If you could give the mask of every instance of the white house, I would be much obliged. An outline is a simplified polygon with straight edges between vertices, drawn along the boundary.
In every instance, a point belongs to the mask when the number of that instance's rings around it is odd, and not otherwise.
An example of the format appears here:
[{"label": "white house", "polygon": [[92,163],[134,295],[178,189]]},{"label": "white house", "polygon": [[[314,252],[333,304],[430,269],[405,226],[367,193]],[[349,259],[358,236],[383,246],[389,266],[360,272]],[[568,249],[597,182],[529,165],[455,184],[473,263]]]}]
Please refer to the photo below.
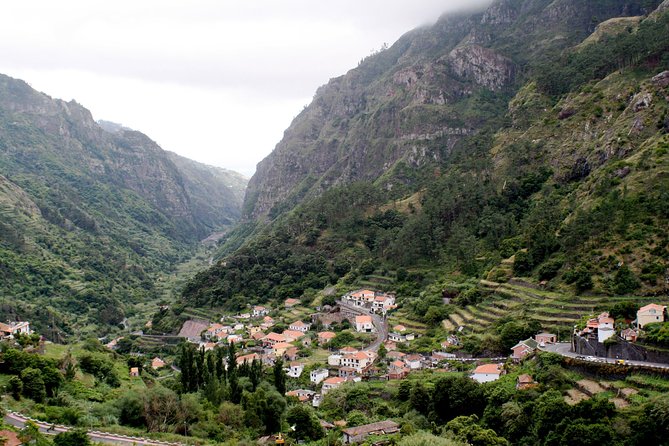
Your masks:
[{"label": "white house", "polygon": [[372,317],[369,315],[359,315],[355,317],[356,332],[370,333],[374,332],[374,327]]},{"label": "white house", "polygon": [[253,317],[259,317],[267,315],[269,312],[267,308],[263,306],[254,306],[253,309]]},{"label": "white house", "polygon": [[317,370],[312,370],[310,374],[310,381],[315,384],[318,384],[327,378],[328,378],[329,374],[328,370],[326,369],[315,369]]},{"label": "white house", "polygon": [[499,379],[503,371],[501,364],[485,364],[477,367],[470,377],[480,383],[489,382]]},{"label": "white house", "polygon": [[321,394],[323,395],[327,394],[330,390],[340,387],[347,379],[340,377],[331,377],[324,380],[321,390]]},{"label": "white house", "polygon": [[384,314],[391,309],[395,308],[395,298],[390,295],[382,294],[384,295],[377,295],[372,303],[372,310],[375,312]]},{"label": "white house", "polygon": [[355,369],[359,373],[372,362],[372,358],[364,352],[358,352],[345,355],[341,358],[341,367],[349,367]]},{"label": "white house", "polygon": [[408,367],[412,370],[422,369],[422,363],[423,357],[419,354],[412,354],[405,357],[404,356],[404,361]]},{"label": "white house", "polygon": [[289,327],[290,330],[297,331],[302,333],[306,333],[310,329],[311,325],[311,323],[306,323],[300,320],[293,322]]},{"label": "white house", "polygon": [[294,378],[299,378],[301,375],[304,369],[304,364],[297,362],[291,362],[289,367],[287,371],[287,376]]}]

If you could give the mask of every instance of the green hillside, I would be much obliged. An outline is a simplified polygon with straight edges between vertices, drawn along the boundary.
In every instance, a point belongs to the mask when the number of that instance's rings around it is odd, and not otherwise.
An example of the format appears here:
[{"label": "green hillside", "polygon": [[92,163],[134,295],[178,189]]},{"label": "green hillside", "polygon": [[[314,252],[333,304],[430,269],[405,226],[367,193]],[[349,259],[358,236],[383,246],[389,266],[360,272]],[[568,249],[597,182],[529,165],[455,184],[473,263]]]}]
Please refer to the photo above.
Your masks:
[{"label": "green hillside", "polygon": [[245,181],[240,175],[191,162],[164,151],[142,133],[128,130],[109,132],[98,126],[86,109],[74,102],[65,103],[37,92],[21,81],[0,76],[0,320],[30,320],[40,332],[59,341],[76,331],[80,334],[104,332],[132,313],[134,304],[161,296],[154,283],[159,274],[167,273],[194,253],[200,239],[231,226],[239,217]]},{"label": "green hillside", "polygon": [[[434,26],[409,33],[388,50],[370,58],[334,83],[358,85],[360,96],[377,102],[378,112],[357,110],[349,119],[366,121],[366,135],[386,132],[390,139],[377,147],[351,127],[332,129],[339,118],[328,114],[318,126],[309,110],[338,107],[351,91],[343,88],[336,94],[332,83],[320,90],[311,106],[295,121],[284,140],[251,180],[246,199],[246,212],[262,218],[238,228],[225,241],[221,261],[210,270],[199,275],[188,285],[183,296],[188,304],[238,308],[249,302],[291,297],[332,284],[364,284],[365,276],[381,269],[398,279],[387,286],[405,295],[437,302],[450,274],[504,281],[513,275],[546,282],[551,290],[572,294],[621,295],[655,295],[664,291],[668,254],[667,228],[669,121],[667,94],[669,59],[668,14],[661,9],[636,21],[638,25],[623,28],[609,27],[581,45],[598,23],[615,12],[642,13],[651,5],[638,2],[588,2],[587,6],[570,2],[500,2],[472,17],[444,17]],[[442,104],[392,105],[391,96],[417,94],[422,90],[411,82],[394,94],[380,95],[411,64],[431,64],[433,77],[457,70],[457,57],[438,70],[433,65],[483,33],[488,50],[480,50],[482,71],[464,72],[457,82],[450,74],[437,85],[460,92]],[[308,173],[297,177],[299,185],[274,207],[263,199],[262,183],[278,198],[296,169],[281,169],[282,159],[318,165],[323,149],[336,158],[321,178]],[[397,161],[387,152],[398,140],[395,123],[381,119],[392,109],[402,112],[401,125],[410,125],[409,110],[421,110],[413,126],[412,148],[404,148]],[[367,160],[377,157],[387,160],[384,167],[349,177],[346,165],[356,153],[358,141]],[[498,88],[496,70],[502,54],[516,67],[514,77]],[[325,130],[351,142],[334,151],[320,146]],[[531,28],[540,41],[527,38],[518,30],[548,15],[554,19],[542,28]],[[306,127],[319,129],[311,143],[294,141]],[[444,113],[455,113],[466,132],[446,131],[455,128]],[[500,261],[514,255],[516,261],[500,271]],[[265,210],[273,221],[261,223]],[[485,23],[506,20],[505,27]]]}]

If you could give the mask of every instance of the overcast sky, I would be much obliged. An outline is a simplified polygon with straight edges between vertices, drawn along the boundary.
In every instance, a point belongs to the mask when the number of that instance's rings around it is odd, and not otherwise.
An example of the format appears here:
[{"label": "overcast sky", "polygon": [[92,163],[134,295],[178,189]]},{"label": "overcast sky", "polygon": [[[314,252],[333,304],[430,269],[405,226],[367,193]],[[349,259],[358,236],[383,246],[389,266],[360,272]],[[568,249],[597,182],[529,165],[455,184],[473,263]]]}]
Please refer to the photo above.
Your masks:
[{"label": "overcast sky", "polygon": [[359,60],[386,43],[391,44],[412,28],[434,22],[442,12],[475,2],[471,0],[260,0],[117,0],[113,1],[71,0],[23,0],[4,3],[0,20],[0,72],[26,81],[35,88],[57,98],[75,100],[91,110],[95,119],[110,120],[144,132],[164,148],[202,162],[235,170],[248,176],[253,173],[256,164],[272,150],[293,118],[310,102],[317,87],[356,66]]}]

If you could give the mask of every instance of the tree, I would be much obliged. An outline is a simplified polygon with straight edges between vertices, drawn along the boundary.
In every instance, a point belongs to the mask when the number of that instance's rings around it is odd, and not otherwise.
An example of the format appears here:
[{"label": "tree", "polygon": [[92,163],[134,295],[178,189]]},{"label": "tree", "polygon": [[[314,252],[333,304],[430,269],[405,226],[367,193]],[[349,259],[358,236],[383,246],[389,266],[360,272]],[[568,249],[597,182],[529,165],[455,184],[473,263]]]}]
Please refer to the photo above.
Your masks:
[{"label": "tree", "polygon": [[158,386],[154,386],[144,393],[142,400],[143,402],[143,414],[146,421],[147,429],[151,432],[168,432],[179,422],[180,406],[178,398],[174,391]]},{"label": "tree", "polygon": [[312,441],[320,439],[324,436],[324,432],[317,417],[311,407],[301,404],[296,404],[288,409],[286,416],[286,420],[289,425],[294,426],[294,431],[293,436],[298,440],[303,440]]},{"label": "tree", "polygon": [[7,390],[11,393],[14,399],[19,400],[23,391],[23,383],[18,376],[12,376],[8,382],[7,386]]},{"label": "tree", "polygon": [[436,436],[427,432],[421,431],[404,437],[399,441],[398,446],[463,446],[463,444],[451,439]]},{"label": "tree", "polygon": [[134,392],[128,392],[116,401],[116,405],[119,411],[119,420],[120,424],[133,427],[140,427],[145,425],[146,421],[144,415],[144,402],[140,395]]},{"label": "tree", "polygon": [[28,397],[39,403],[43,402],[46,397],[46,390],[41,371],[33,368],[26,368],[21,373],[21,380],[23,383],[23,394]]},{"label": "tree", "polygon": [[283,368],[283,360],[279,358],[275,362],[273,368],[274,385],[278,392],[282,395],[284,395],[286,391],[286,377],[285,372]]},{"label": "tree", "polygon": [[508,446],[509,442],[502,437],[500,437],[491,429],[484,428],[478,424],[478,418],[475,414],[470,416],[459,416],[448,422],[445,427],[454,434],[456,439],[462,441],[471,446]]},{"label": "tree", "polygon": [[615,319],[620,319],[631,320],[635,319],[638,307],[636,303],[629,301],[623,301],[615,304],[610,310],[610,316]]},{"label": "tree", "polygon": [[46,392],[49,397],[55,396],[59,388],[63,384],[64,378],[60,371],[56,367],[50,366],[45,366],[41,370]]},{"label": "tree", "polygon": [[382,360],[386,358],[387,353],[387,349],[385,346],[385,344],[381,343],[381,345],[380,345],[377,353],[379,358],[380,359]]},{"label": "tree", "polygon": [[62,432],[56,435],[53,442],[54,446],[88,446],[92,444],[90,439],[88,436],[86,431],[81,429],[77,429],[67,432]]}]

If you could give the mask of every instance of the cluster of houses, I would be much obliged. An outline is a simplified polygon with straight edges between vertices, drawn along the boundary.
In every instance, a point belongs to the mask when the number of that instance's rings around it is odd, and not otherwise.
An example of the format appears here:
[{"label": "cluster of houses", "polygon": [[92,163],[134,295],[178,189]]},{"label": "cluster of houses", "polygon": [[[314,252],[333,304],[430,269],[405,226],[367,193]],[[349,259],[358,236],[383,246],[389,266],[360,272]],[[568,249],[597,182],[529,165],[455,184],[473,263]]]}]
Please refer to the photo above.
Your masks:
[{"label": "cluster of houses", "polygon": [[344,302],[355,307],[364,308],[374,313],[385,314],[389,311],[396,308],[395,299],[394,295],[377,291],[365,289],[361,289],[346,294],[341,298]]},{"label": "cluster of houses", "polygon": [[589,339],[595,339],[601,343],[617,335],[622,339],[629,342],[636,342],[640,331],[647,325],[653,323],[661,323],[667,321],[667,307],[659,304],[652,303],[641,307],[637,312],[635,320],[629,322],[629,327],[620,328],[618,332],[616,331],[615,322],[608,312],[604,312],[595,317],[588,320],[585,327],[581,330],[575,330],[576,335]]}]

